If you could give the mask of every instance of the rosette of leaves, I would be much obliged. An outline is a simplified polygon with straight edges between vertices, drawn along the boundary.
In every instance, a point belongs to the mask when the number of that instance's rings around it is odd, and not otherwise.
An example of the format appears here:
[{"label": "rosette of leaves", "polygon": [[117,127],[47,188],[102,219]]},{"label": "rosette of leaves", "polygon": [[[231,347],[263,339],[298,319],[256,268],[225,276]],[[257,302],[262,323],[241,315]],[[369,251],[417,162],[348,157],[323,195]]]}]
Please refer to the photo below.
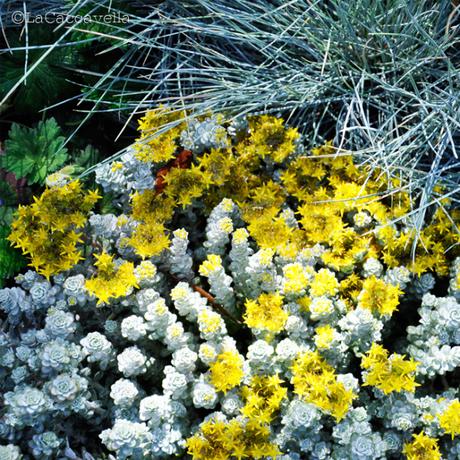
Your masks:
[{"label": "rosette of leaves", "polygon": [[31,128],[14,123],[9,132],[9,137],[5,142],[5,153],[0,159],[0,166],[6,170],[13,173],[19,178],[25,177],[29,184],[43,183],[47,176],[61,167],[68,158],[68,154],[67,150],[64,146],[65,138],[62,134],[61,130],[54,117],[47,120],[39,122],[36,127]]}]

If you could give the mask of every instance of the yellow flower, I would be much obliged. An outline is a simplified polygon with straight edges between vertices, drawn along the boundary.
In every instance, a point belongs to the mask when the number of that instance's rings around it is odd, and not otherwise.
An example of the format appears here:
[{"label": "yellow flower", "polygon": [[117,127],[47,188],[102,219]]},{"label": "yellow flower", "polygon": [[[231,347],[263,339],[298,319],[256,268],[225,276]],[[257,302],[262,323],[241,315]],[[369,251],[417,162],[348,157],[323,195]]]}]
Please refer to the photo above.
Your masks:
[{"label": "yellow flower", "polygon": [[343,299],[346,303],[348,308],[352,308],[357,301],[357,299],[362,289],[363,280],[357,275],[353,273],[344,279],[340,283],[340,292]]},{"label": "yellow flower", "polygon": [[405,360],[404,356],[394,353],[389,358],[389,352],[379,344],[374,343],[369,351],[363,358],[360,366],[367,371],[364,377],[364,385],[368,385],[377,387],[386,394],[393,392],[407,391],[414,392],[416,387],[420,385],[415,382],[415,372],[418,365],[413,359]]},{"label": "yellow flower", "polygon": [[347,182],[341,181],[334,184],[335,192],[333,198],[336,202],[337,206],[344,212],[352,210],[361,210],[365,207],[365,203],[371,199],[366,196],[368,193],[364,186],[354,182]]},{"label": "yellow flower", "polygon": [[171,168],[164,178],[166,185],[164,192],[168,197],[173,199],[184,208],[191,203],[195,199],[202,196],[207,188],[211,185],[212,181],[210,173],[201,171],[197,166],[193,165],[189,168],[184,169],[180,168]]},{"label": "yellow flower", "polygon": [[339,284],[333,272],[327,269],[320,269],[315,275],[310,285],[310,292],[311,296],[316,297],[327,295],[332,296],[338,292]]},{"label": "yellow flower", "polygon": [[253,117],[250,121],[250,125],[251,133],[248,142],[247,150],[250,154],[254,153],[264,158],[267,156],[271,157],[275,162],[280,162],[284,161],[286,157],[295,151],[296,145],[296,141],[301,137],[296,128],[285,128],[283,119],[267,115],[263,115],[258,117]]},{"label": "yellow flower", "polygon": [[403,452],[406,456],[407,460],[441,460],[441,452],[440,454],[438,443],[436,438],[432,438],[424,434],[423,430],[422,432],[416,435],[414,433],[413,438],[413,442],[404,444]]},{"label": "yellow flower", "polygon": [[11,243],[31,258],[30,265],[39,273],[48,278],[53,275],[72,268],[76,264],[83,259],[77,245],[83,241],[82,227],[86,224],[89,213],[101,196],[95,191],[84,192],[79,181],[73,181],[61,186],[47,188],[40,197],[34,197],[34,202],[27,206],[19,206],[15,219],[11,225],[12,231],[8,238]]},{"label": "yellow flower", "polygon": [[139,224],[135,229],[133,233],[127,242],[132,247],[133,247],[138,255],[143,258],[147,258],[161,254],[161,252],[169,247],[169,239],[165,232],[165,228],[163,224],[153,221],[148,221]]},{"label": "yellow flower", "polygon": [[329,349],[331,344],[334,340],[335,336],[335,329],[328,324],[326,325],[320,326],[315,329],[316,334],[314,338],[315,343],[318,349]]},{"label": "yellow flower", "polygon": [[399,304],[399,297],[402,293],[398,287],[390,284],[386,284],[383,280],[379,279],[372,275],[371,277],[366,279],[363,283],[363,288],[358,297],[358,305],[359,307],[368,309],[375,313],[382,315],[390,315],[395,311],[396,311]]},{"label": "yellow flower", "polygon": [[272,249],[284,258],[294,259],[300,251],[303,245],[303,232],[297,228],[291,228],[286,221],[283,216],[273,217],[268,214],[253,219],[248,227],[250,234],[254,239],[260,248]]},{"label": "yellow flower", "polygon": [[240,203],[241,212],[244,220],[249,223],[252,223],[264,219],[268,221],[275,218],[278,214],[285,199],[285,195],[281,186],[270,180],[257,187],[250,191],[249,195],[245,201]]},{"label": "yellow flower", "polygon": [[441,427],[446,433],[451,435],[453,440],[454,436],[460,435],[460,400],[456,399],[440,414],[438,414],[439,423]]},{"label": "yellow flower", "polygon": [[113,299],[127,295],[133,287],[138,287],[137,280],[135,275],[134,266],[131,262],[124,262],[117,266],[113,260],[113,256],[103,251],[100,255],[95,255],[96,260],[95,265],[98,270],[98,274],[85,281],[85,287],[90,293],[96,296],[98,300],[97,304],[108,303]]},{"label": "yellow flower", "polygon": [[291,368],[292,372],[291,382],[294,386],[294,392],[307,402],[315,405],[331,415],[338,421],[344,418],[350,407],[355,396],[352,391],[346,389],[342,383],[337,381],[337,377],[333,368],[321,357],[317,351],[308,351],[298,355]]},{"label": "yellow flower", "polygon": [[213,272],[222,268],[222,260],[220,256],[215,254],[209,254],[204,262],[203,260],[203,262],[199,268],[199,273],[203,276],[208,276]]},{"label": "yellow flower", "polygon": [[347,228],[340,231],[333,232],[329,239],[329,245],[332,247],[323,253],[322,259],[325,264],[337,271],[344,273],[349,273],[353,271],[355,264],[363,258],[367,251],[369,243],[369,239],[358,235],[353,229]]},{"label": "yellow flower", "polygon": [[275,458],[281,453],[275,444],[269,443],[270,430],[267,426],[258,420],[251,419],[247,420],[240,420],[234,419],[227,422],[220,421],[215,418],[201,424],[200,430],[186,441],[187,451],[193,460],[226,460],[233,459],[240,460],[244,459]]},{"label": "yellow flower", "polygon": [[300,222],[305,232],[307,239],[312,243],[328,243],[332,234],[341,232],[345,226],[339,213],[336,206],[324,203],[312,204],[311,202],[300,205],[298,211],[301,216]]},{"label": "yellow flower", "polygon": [[201,169],[209,174],[213,185],[218,186],[223,186],[227,180],[231,180],[231,171],[232,165],[235,161],[235,159],[231,149],[211,149],[210,153],[205,153],[198,159],[198,163]]},{"label": "yellow flower", "polygon": [[280,386],[283,382],[277,374],[269,376],[253,376],[249,385],[242,388],[241,393],[245,403],[244,407],[241,409],[241,413],[246,417],[266,423],[270,423],[274,414],[279,408],[283,400],[287,394],[287,388]]},{"label": "yellow flower", "polygon": [[310,279],[314,270],[310,267],[305,267],[299,263],[293,263],[287,265],[283,267],[284,282],[283,283],[283,289],[286,294],[298,294],[302,292],[308,285]]},{"label": "yellow flower", "polygon": [[245,305],[246,311],[243,317],[246,324],[251,328],[277,333],[283,330],[285,324],[289,314],[283,309],[283,297],[278,293],[263,293],[258,297],[257,301],[251,300],[246,300]]},{"label": "yellow flower", "polygon": [[164,223],[172,219],[174,213],[175,201],[173,198],[168,197],[164,194],[158,194],[153,190],[144,190],[146,191],[134,193],[131,197],[131,209],[132,207],[131,215],[135,220],[142,221],[150,221],[154,220],[161,223]]},{"label": "yellow flower", "polygon": [[243,367],[243,359],[239,353],[232,351],[226,351],[219,354],[215,362],[210,365],[210,378],[211,382],[217,390],[225,393],[236,386],[239,385],[244,376]]},{"label": "yellow flower", "polygon": [[160,105],[157,109],[148,111],[139,121],[139,130],[141,134],[134,145],[135,155],[140,161],[146,162],[161,163],[172,159],[177,148],[176,140],[179,136],[185,124],[177,122],[186,114],[183,112],[173,112],[166,107]]}]

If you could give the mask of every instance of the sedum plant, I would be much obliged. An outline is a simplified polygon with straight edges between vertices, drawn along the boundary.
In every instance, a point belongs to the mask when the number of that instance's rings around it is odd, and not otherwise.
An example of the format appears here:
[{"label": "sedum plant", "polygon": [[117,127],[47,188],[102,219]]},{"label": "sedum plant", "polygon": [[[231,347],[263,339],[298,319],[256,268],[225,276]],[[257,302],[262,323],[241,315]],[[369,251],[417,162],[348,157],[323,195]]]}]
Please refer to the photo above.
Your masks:
[{"label": "sedum plant", "polygon": [[4,404],[0,410],[0,453],[9,458],[94,458],[145,459],[178,457],[197,459],[276,458],[282,460],[319,459],[456,459],[460,451],[459,391],[455,371],[460,367],[460,262],[455,225],[448,216],[456,215],[455,202],[443,198],[448,214],[439,209],[431,214],[419,238],[423,245],[412,245],[416,234],[405,216],[412,205],[408,191],[388,194],[386,177],[379,170],[368,171],[328,142],[308,150],[299,131],[270,115],[233,119],[215,114],[185,122],[169,113],[176,130],[161,132],[164,106],[141,119],[139,140],[116,162],[102,164],[96,171],[96,182],[114,199],[111,213],[97,213],[93,206],[98,196],[69,179],[46,190],[36,203],[20,210],[11,240],[19,240],[19,222],[27,217],[34,224],[23,248],[32,264],[41,249],[41,225],[48,232],[50,241],[74,235],[85,240],[73,262],[63,250],[48,251],[53,270],[40,273],[35,268],[16,277],[15,286],[0,291],[0,308],[3,319],[0,341],[1,390]]}]

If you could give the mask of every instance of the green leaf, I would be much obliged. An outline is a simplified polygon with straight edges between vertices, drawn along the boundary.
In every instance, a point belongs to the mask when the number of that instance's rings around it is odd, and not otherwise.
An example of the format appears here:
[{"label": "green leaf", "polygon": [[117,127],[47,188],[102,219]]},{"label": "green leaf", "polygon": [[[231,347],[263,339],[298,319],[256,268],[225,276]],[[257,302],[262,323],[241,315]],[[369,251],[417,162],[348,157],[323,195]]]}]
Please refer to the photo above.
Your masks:
[{"label": "green leaf", "polygon": [[43,183],[48,175],[60,168],[67,159],[67,149],[63,146],[65,139],[61,134],[61,130],[54,118],[47,119],[49,120],[39,122],[36,128],[30,128],[14,123],[10,129],[9,136],[5,143],[5,153],[0,160],[0,166],[13,173],[19,178],[25,177],[30,184],[37,183]]},{"label": "green leaf", "polygon": [[100,158],[100,151],[91,145],[87,145],[84,149],[80,149],[73,155],[73,159],[75,163],[82,171],[86,169],[96,163]]},{"label": "green leaf", "polygon": [[[20,85],[8,100],[8,105],[12,106],[16,113],[25,114],[36,113],[40,110],[77,91],[70,81],[72,74],[66,67],[71,66],[76,66],[81,59],[74,47],[57,47],[42,60],[38,65],[28,76],[26,82]],[[11,47],[15,50],[11,53],[4,53],[0,55],[0,100],[4,97],[24,74],[26,62],[28,68],[34,65],[47,50],[34,47],[55,42],[56,37],[50,28],[42,24],[32,24],[28,31],[28,48],[27,52],[20,48],[26,47],[25,34],[11,32],[8,38]]]}]

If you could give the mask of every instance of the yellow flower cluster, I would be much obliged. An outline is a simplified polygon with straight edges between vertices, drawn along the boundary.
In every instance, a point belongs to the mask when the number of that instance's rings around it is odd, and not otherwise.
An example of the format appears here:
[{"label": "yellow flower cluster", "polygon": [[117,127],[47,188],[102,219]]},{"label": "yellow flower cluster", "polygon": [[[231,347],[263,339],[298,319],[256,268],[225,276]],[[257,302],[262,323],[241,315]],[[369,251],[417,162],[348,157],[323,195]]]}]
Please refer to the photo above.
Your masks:
[{"label": "yellow flower cluster", "polygon": [[113,260],[113,256],[103,251],[100,255],[95,255],[96,260],[95,265],[98,270],[97,274],[86,281],[85,286],[88,291],[97,297],[98,304],[107,303],[112,299],[124,296],[126,296],[133,287],[138,287],[137,280],[135,274],[133,262],[123,262],[117,267]]},{"label": "yellow flower cluster", "polygon": [[187,446],[188,452],[194,460],[226,460],[231,458],[238,460],[247,459],[276,458],[280,453],[276,445],[269,441],[270,431],[269,427],[258,421],[251,419],[244,421],[234,419],[227,422],[216,420],[211,420],[206,422],[201,425],[199,432],[187,439]]},{"label": "yellow flower cluster", "polygon": [[[295,129],[285,127],[282,119],[264,115],[251,118],[249,135],[241,138],[233,145],[210,151],[195,159],[189,167],[174,167],[162,173],[165,186],[162,192],[145,191],[145,199],[133,198],[133,217],[141,222],[129,241],[139,255],[146,257],[159,254],[167,245],[166,227],[177,206],[186,207],[199,198],[210,208],[225,197],[233,199],[240,206],[250,234],[260,248],[270,249],[285,257],[293,257],[305,247],[317,243],[325,244],[326,250],[322,256],[324,264],[333,270],[352,275],[356,265],[368,257],[380,258],[390,267],[404,264],[418,275],[433,268],[442,274],[447,270],[446,249],[459,242],[458,233],[452,230],[452,221],[440,210],[436,212],[430,224],[421,232],[415,260],[411,256],[411,247],[415,240],[415,234],[397,231],[390,223],[410,211],[410,195],[402,190],[387,194],[388,185],[381,171],[370,172],[353,164],[352,155],[338,153],[331,142],[313,149],[310,156],[296,156],[284,169],[281,165],[281,183],[276,183],[265,172],[261,162],[269,160],[280,163],[295,152],[299,134]],[[165,122],[172,123],[185,115],[177,113],[170,114],[163,106],[147,114],[140,122],[141,137],[138,143],[138,154],[148,161],[165,161],[174,158],[179,132],[185,125],[180,124],[166,133],[149,140],[149,133]],[[372,218],[380,229],[374,234],[349,228],[349,218],[353,213]],[[282,206],[290,196],[298,200],[298,227],[291,227],[282,214]],[[146,211],[136,212],[136,201],[151,202],[150,206],[141,206]],[[393,179],[392,185],[396,190],[401,187],[400,181]],[[348,306],[356,305],[356,298],[347,298]]]},{"label": "yellow flower cluster", "polygon": [[327,269],[321,269],[315,273],[314,277],[310,285],[310,295],[316,297],[322,296],[326,295],[331,296],[335,295],[338,291],[339,287],[339,283],[336,278],[333,272]]},{"label": "yellow flower cluster", "polygon": [[207,259],[203,262],[199,268],[199,273],[203,276],[208,276],[213,272],[217,270],[222,267],[222,261],[220,256],[215,254],[211,254],[207,256]]},{"label": "yellow flower cluster", "polygon": [[[148,111],[139,121],[139,129],[141,135],[133,146],[136,152],[135,156],[140,160],[144,162],[161,163],[172,159],[178,146],[176,142],[177,138],[184,127],[184,123],[179,123],[179,120],[185,116],[185,112],[172,112],[166,107],[160,105],[157,109]],[[164,126],[170,124],[170,129],[164,130],[166,132],[160,132],[160,127]]]},{"label": "yellow flower cluster", "polygon": [[[396,191],[388,192],[388,184],[383,173],[378,170],[371,172],[354,165],[351,155],[339,155],[330,142],[311,151],[312,156],[300,156],[290,163],[281,175],[284,191],[298,200],[298,213],[304,240],[311,244],[321,243],[328,247],[322,257],[324,263],[333,269],[345,273],[351,273],[358,262],[367,257],[379,258],[391,268],[402,265],[407,266],[413,273],[420,274],[432,269],[443,275],[447,274],[448,262],[447,249],[459,244],[459,234],[455,230],[453,222],[458,218],[458,211],[453,211],[449,217],[442,209],[438,209],[429,223],[420,233],[415,253],[416,257],[412,258],[412,247],[416,240],[416,232],[399,232],[391,223],[411,211],[411,202],[409,194],[401,189],[400,181],[394,179],[391,184]],[[361,222],[366,215],[379,227],[373,236],[364,229],[359,232],[348,228],[348,218],[352,214],[360,214]],[[270,209],[271,214],[276,213],[275,209]]]},{"label": "yellow flower cluster", "polygon": [[210,176],[211,183],[216,186],[223,186],[226,182],[230,180],[230,172],[234,166],[235,158],[231,148],[225,149],[213,149],[208,153],[204,153],[200,160],[200,168]]},{"label": "yellow flower cluster", "polygon": [[248,299],[245,303],[246,311],[243,317],[246,324],[251,328],[272,333],[277,333],[283,330],[285,324],[289,314],[283,309],[283,297],[278,293],[261,293],[257,300],[252,300]]},{"label": "yellow flower cluster", "polygon": [[396,286],[390,284],[386,284],[383,280],[379,279],[374,276],[372,276],[363,281],[362,290],[357,299],[358,301],[358,306],[371,310],[374,313],[381,315],[390,315],[395,311],[396,311],[399,304],[399,296],[404,293]]},{"label": "yellow flower cluster", "polygon": [[440,414],[438,414],[439,423],[441,427],[446,433],[451,435],[452,439],[456,436],[460,435],[460,400],[456,399]]},{"label": "yellow flower cluster", "polygon": [[239,353],[232,351],[224,351],[218,355],[216,361],[213,362],[210,367],[210,378],[211,382],[216,389],[225,393],[229,390],[240,384],[244,376],[243,367],[243,359]]},{"label": "yellow flower cluster", "polygon": [[352,309],[357,302],[358,297],[362,290],[363,281],[357,274],[353,273],[342,280],[339,285],[339,289],[341,297],[345,302],[348,308]]},{"label": "yellow flower cluster", "polygon": [[336,335],[336,331],[331,325],[328,324],[317,327],[315,330],[316,333],[314,337],[315,344],[319,350],[328,349],[333,341]]},{"label": "yellow flower cluster", "polygon": [[323,261],[326,265],[335,270],[344,273],[352,273],[356,263],[362,260],[367,252],[370,241],[370,238],[358,235],[353,229],[347,228],[339,232],[333,232],[329,241],[330,247],[322,256]]},{"label": "yellow flower cluster", "polygon": [[346,389],[342,382],[338,381],[333,367],[328,364],[320,355],[317,351],[308,351],[298,355],[292,366],[292,377],[291,382],[294,386],[294,392],[308,402],[318,407],[327,413],[333,416],[338,421],[344,418],[350,407],[355,396],[352,391]]},{"label": "yellow flower cluster", "polygon": [[209,172],[200,168],[200,166],[193,165],[189,168],[173,168],[166,174],[165,179],[166,186],[164,192],[166,196],[172,199],[183,208],[191,204],[193,200],[202,196],[212,183],[212,177]]},{"label": "yellow flower cluster", "polygon": [[135,192],[131,197],[131,214],[132,218],[138,221],[148,221],[167,222],[172,219],[174,213],[175,201],[163,194],[158,194],[153,190],[145,190],[142,192]]},{"label": "yellow flower cluster", "polygon": [[408,360],[404,359],[404,356],[395,353],[390,356],[388,351],[381,345],[374,343],[368,353],[362,358],[361,367],[367,371],[364,378],[364,385],[374,386],[378,388],[386,394],[393,392],[407,391],[414,392],[416,387],[420,385],[415,382],[415,373],[418,363],[412,359]]},{"label": "yellow flower cluster", "polygon": [[96,191],[84,192],[79,181],[73,181],[61,187],[47,188],[39,198],[34,197],[34,203],[27,206],[20,206],[15,220],[12,224],[12,232],[8,238],[14,246],[21,249],[23,253],[29,255],[31,260],[30,265],[39,273],[48,278],[53,275],[71,268],[83,258],[77,244],[83,242],[81,229],[85,226],[90,211],[100,197]]},{"label": "yellow flower cluster", "polygon": [[404,444],[403,452],[406,456],[407,460],[441,460],[441,455],[438,444],[437,439],[432,438],[421,432],[421,433],[413,435],[413,442]]},{"label": "yellow flower cluster", "polygon": [[[198,198],[210,208],[223,198],[230,198],[239,205],[251,236],[261,248],[269,249],[285,257],[293,257],[306,247],[320,242],[327,248],[322,256],[324,264],[333,270],[351,274],[359,262],[368,257],[380,258],[389,268],[404,264],[417,274],[433,269],[442,275],[447,273],[449,249],[458,247],[459,235],[452,226],[459,214],[448,216],[441,208],[435,212],[429,224],[416,236],[415,232],[400,232],[391,222],[410,211],[410,195],[402,189],[400,181],[393,179],[393,192],[387,194],[388,184],[381,170],[370,172],[354,165],[352,156],[338,152],[330,142],[311,150],[311,155],[297,156],[287,164],[285,160],[295,152],[300,137],[296,129],[286,127],[282,119],[266,115],[250,118],[250,131],[222,149],[214,149],[197,158],[190,156],[185,160],[178,151],[180,131],[186,127],[186,114],[160,107],[147,113],[139,122],[140,136],[134,147],[138,158],[156,165],[170,160],[178,164],[158,171],[157,182],[163,183],[161,187],[132,195],[132,216],[138,224],[125,243],[133,247],[138,255],[144,258],[158,255],[170,245],[167,227],[178,207],[185,207]],[[87,211],[84,206],[94,204],[97,194],[70,200],[63,206],[51,206],[54,210],[51,214],[55,220],[52,227],[40,224],[43,213],[28,207],[19,212],[11,241],[32,257],[32,266],[47,276],[68,269],[79,260],[77,233]],[[367,215],[379,229],[373,233],[349,228],[350,219],[357,213],[363,218]],[[282,215],[282,208],[287,199],[297,200],[298,226],[294,226]],[[265,161],[279,163],[281,182],[276,183],[263,165]],[[81,208],[82,219],[71,224],[68,215],[74,207]],[[411,251],[417,236],[419,243],[413,259]],[[174,127],[163,132],[160,128],[166,124]],[[114,163],[114,169],[123,168],[122,163]],[[356,300],[348,299],[348,305],[356,304]]]},{"label": "yellow flower cluster", "polygon": [[[439,208],[435,212],[430,224],[421,230],[418,235],[415,230],[404,232],[398,232],[392,227],[388,227],[380,232],[377,236],[380,243],[383,247],[382,254],[383,261],[390,267],[404,265],[414,273],[421,274],[429,270],[436,271],[440,276],[444,276],[448,274],[448,266],[447,249],[459,244],[460,239],[459,234],[455,229],[455,222],[460,222],[460,210],[454,210],[448,215],[443,209]],[[411,254],[411,250],[416,237],[418,238],[418,244],[413,255]]]},{"label": "yellow flower cluster", "polygon": [[[281,454],[276,445],[271,443],[269,439],[271,433],[269,424],[280,407],[281,403],[287,397],[287,388],[282,386],[283,381],[276,374],[267,376],[256,376],[252,377],[250,384],[242,387],[241,394],[245,404],[241,410],[243,418],[236,418],[226,422],[211,420],[202,424],[199,431],[187,440],[188,453],[195,459],[217,459],[221,460],[233,458],[237,459],[275,457]],[[234,374],[234,367],[232,366],[219,370],[216,380],[225,378],[229,379],[227,373]],[[233,361],[236,356],[230,356],[232,352],[227,352],[226,357],[222,358],[223,353],[217,357],[224,361]],[[242,374],[235,379],[235,385],[241,381]]]},{"label": "yellow flower cluster", "polygon": [[131,215],[138,223],[131,236],[125,240],[125,244],[133,247],[138,255],[143,258],[159,255],[164,250],[168,248],[170,243],[165,226],[173,217],[175,204],[174,200],[169,198],[164,195],[158,195],[154,190],[146,190],[141,193],[137,192],[131,196]]},{"label": "yellow flower cluster", "polygon": [[250,119],[250,135],[244,150],[246,154],[250,156],[255,155],[261,156],[262,158],[269,157],[275,162],[280,163],[284,161],[288,156],[294,152],[296,146],[296,142],[301,138],[296,128],[285,128],[283,119],[265,115],[261,116]]},{"label": "yellow flower cluster", "polygon": [[137,254],[144,259],[150,257],[158,255],[164,250],[168,248],[170,243],[169,238],[166,234],[164,224],[149,219],[148,221],[140,223],[137,226],[130,237],[126,241],[130,246],[134,248]]},{"label": "yellow flower cluster", "polygon": [[293,263],[286,265],[283,269],[284,281],[283,285],[283,289],[286,294],[298,294],[302,292],[309,284],[310,277],[313,275],[314,271],[311,267],[305,267],[299,263]]},{"label": "yellow flower cluster", "polygon": [[269,424],[274,417],[274,413],[278,410],[282,402],[285,398],[287,394],[287,388],[281,386],[283,381],[277,374],[269,376],[253,376],[249,386],[244,386],[241,391],[242,396],[245,403],[244,407],[241,409],[241,413],[247,418],[256,420],[262,423]]}]

